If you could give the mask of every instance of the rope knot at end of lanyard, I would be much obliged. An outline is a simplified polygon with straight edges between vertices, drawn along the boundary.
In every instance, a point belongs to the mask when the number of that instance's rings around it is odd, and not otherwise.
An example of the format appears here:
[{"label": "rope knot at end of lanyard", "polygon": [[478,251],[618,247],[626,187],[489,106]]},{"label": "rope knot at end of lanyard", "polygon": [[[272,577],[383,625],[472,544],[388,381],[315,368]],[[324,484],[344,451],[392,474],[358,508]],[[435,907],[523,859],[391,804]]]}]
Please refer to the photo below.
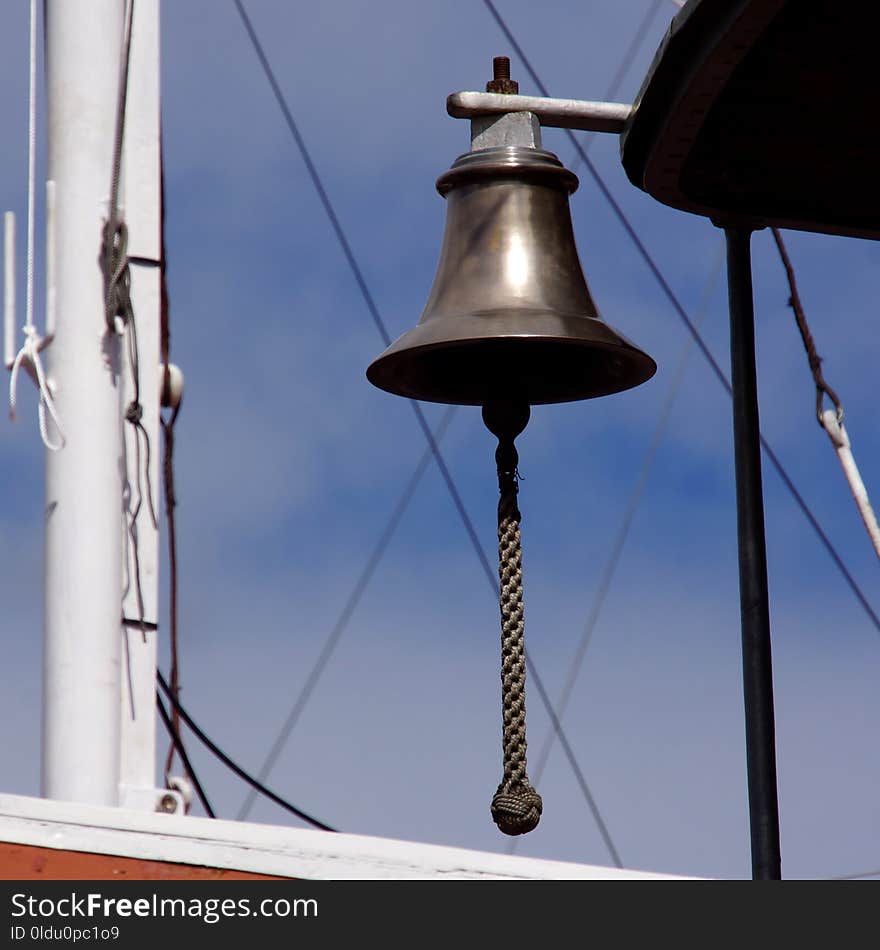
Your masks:
[{"label": "rope knot at end of lanyard", "polygon": [[492,799],[491,812],[493,820],[500,831],[511,836],[529,833],[538,826],[542,812],[542,797],[527,781],[520,786],[509,789],[502,784]]}]

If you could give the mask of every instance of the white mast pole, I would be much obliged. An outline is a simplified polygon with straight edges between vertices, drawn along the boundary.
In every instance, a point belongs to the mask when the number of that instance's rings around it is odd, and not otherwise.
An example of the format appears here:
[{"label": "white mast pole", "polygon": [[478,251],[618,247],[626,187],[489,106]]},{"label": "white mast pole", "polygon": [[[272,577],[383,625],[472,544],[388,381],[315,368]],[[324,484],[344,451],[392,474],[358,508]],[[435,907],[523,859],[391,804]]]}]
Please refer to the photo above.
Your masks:
[{"label": "white mast pole", "polygon": [[[138,338],[141,424],[150,446],[149,472],[147,477],[144,436],[128,423],[124,426],[126,479],[129,487],[126,520],[137,503],[137,485],[143,498],[136,522],[136,548],[129,533],[124,553],[123,638],[120,805],[147,810],[176,810],[180,805],[175,795],[155,788],[156,748],[156,691],[159,537],[150,512],[149,492],[158,518],[160,514],[159,464],[162,448],[159,431],[160,295],[161,211],[159,70],[159,0],[137,0],[134,6],[123,156],[124,219],[128,228],[128,254],[138,261],[130,266],[131,296]],[[126,352],[123,390],[125,406],[135,396]],[[142,608],[146,627],[135,626]]]},{"label": "white mast pole", "polygon": [[46,351],[55,404],[67,438],[63,449],[46,455],[44,701],[42,794],[49,798],[112,805],[119,802],[122,563],[123,551],[122,492],[121,337],[106,332],[100,259],[103,226],[108,210],[124,12],[122,0],[45,0],[47,96],[48,178],[55,182],[55,222],[57,317],[55,341]]}]

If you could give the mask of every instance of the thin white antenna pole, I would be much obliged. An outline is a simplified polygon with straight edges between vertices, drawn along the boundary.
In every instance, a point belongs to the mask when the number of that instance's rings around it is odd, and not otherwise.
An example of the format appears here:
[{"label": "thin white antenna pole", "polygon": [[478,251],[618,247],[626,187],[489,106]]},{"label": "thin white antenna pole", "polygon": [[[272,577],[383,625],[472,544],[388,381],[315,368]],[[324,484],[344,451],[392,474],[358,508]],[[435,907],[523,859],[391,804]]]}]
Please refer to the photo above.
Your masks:
[{"label": "thin white antenna pole", "polygon": [[15,316],[15,216],[13,212],[6,212],[4,220],[4,362],[7,369],[12,367],[16,354],[15,341],[16,337]]},{"label": "thin white antenna pole", "polygon": [[[158,514],[160,509],[159,468],[161,449],[159,418],[160,307],[161,199],[160,170],[159,36],[159,0],[137,0],[134,8],[122,170],[129,255],[141,262],[130,266],[131,296],[137,333],[139,357],[139,398],[143,410],[140,433],[127,422],[124,427],[126,481],[131,488],[124,515],[129,521],[140,489],[142,500],[136,522],[136,546],[130,532],[124,553],[124,578],[123,614],[127,621],[122,632],[125,645],[123,658],[120,780],[122,805],[154,811],[162,794],[156,788],[156,690],[159,536],[151,518],[148,491]],[[123,382],[124,405],[135,396],[126,352]],[[150,443],[149,472],[145,471],[146,460],[144,432]],[[134,623],[143,609],[144,629]]]},{"label": "thin white antenna pole", "polygon": [[30,0],[29,74],[29,117],[28,140],[28,196],[27,219],[27,264],[26,287],[26,328],[33,328],[34,300],[34,256],[35,234],[35,186],[36,164],[36,65],[37,33],[37,0]]},{"label": "thin white antenna pole", "polygon": [[54,339],[56,324],[56,309],[57,303],[56,280],[57,249],[56,244],[55,221],[56,190],[54,181],[48,180],[46,184],[46,200],[45,217],[46,239],[46,300],[45,333],[42,339],[42,346],[48,345]]},{"label": "thin white antenna pole", "polygon": [[121,339],[105,331],[103,280],[98,263],[109,194],[125,4],[115,0],[45,0],[45,23],[48,178],[57,184],[55,216],[57,312],[54,344],[46,350],[56,406],[65,423],[66,445],[46,456],[44,682],[42,788],[44,797],[106,805],[118,804],[120,737],[122,499]]}]

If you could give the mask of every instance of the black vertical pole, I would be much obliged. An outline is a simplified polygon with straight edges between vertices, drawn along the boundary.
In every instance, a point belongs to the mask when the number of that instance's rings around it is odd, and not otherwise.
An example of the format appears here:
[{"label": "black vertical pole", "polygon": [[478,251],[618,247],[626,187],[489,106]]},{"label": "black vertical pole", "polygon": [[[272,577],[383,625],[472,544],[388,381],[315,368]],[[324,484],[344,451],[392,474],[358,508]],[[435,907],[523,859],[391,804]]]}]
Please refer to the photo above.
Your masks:
[{"label": "black vertical pole", "polygon": [[746,743],[753,879],[781,880],[772,670],[757,389],[753,297],[750,249],[751,229],[746,227],[726,227],[726,234],[731,336],[732,386],[737,512]]}]

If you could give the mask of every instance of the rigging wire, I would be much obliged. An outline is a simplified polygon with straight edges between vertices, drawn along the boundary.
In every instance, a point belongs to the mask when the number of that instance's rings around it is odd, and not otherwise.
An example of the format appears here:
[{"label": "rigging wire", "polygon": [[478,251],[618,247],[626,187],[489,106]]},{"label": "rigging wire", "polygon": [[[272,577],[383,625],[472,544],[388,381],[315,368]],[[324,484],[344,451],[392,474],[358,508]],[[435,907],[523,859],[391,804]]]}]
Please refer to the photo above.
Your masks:
[{"label": "rigging wire", "polygon": [[[162,416],[160,407],[159,421],[163,432],[163,475],[168,543],[169,573],[169,613],[170,687],[175,698],[179,699],[178,601],[179,579],[177,557],[176,524],[176,510],[177,502],[174,478],[174,460],[175,426],[182,403],[183,393],[167,418]],[[165,238],[165,168],[160,127],[160,357],[163,370],[161,394],[170,394],[170,329]],[[164,771],[166,784],[169,783],[175,750],[181,747],[179,715],[176,706],[171,706],[172,739],[167,752]],[[186,761],[181,755],[181,760],[186,768]]]},{"label": "rigging wire", "polygon": [[[377,328],[386,345],[390,345],[391,339],[321,180],[250,20],[240,0],[233,0],[290,131],[296,142],[313,183]],[[464,505],[444,458],[440,452],[423,411],[417,401],[409,400],[411,405],[477,557],[496,597],[499,597],[499,580],[491,565],[471,519]],[[526,651],[526,664],[545,706],[550,702],[534,664]],[[561,742],[569,755],[569,761],[574,762],[573,750],[561,732],[561,725],[549,704],[547,710],[555,728],[559,728]]]},{"label": "rigging wire", "polygon": [[[728,394],[732,394],[731,384],[653,258],[572,131],[565,130],[598,188],[616,216],[691,336],[716,377]],[[784,485],[806,518],[875,628],[880,634],[880,618],[874,610],[828,536],[814,515],[766,438],[761,434],[761,446]],[[548,90],[532,66],[515,37],[491,0],[482,1],[518,55],[531,78],[544,97],[549,96]]]},{"label": "rigging wire", "polygon": [[[772,227],[771,231],[787,276],[790,291],[789,304],[794,313],[799,332],[806,352],[816,391],[816,415],[818,423],[827,433],[841,464],[851,492],[876,554],[880,558],[880,527],[852,453],[849,437],[843,424],[844,412],[840,399],[824,378],[821,367],[822,360],[818,355],[798,291],[794,269],[779,228]],[[825,396],[834,404],[835,410],[823,410]]]},{"label": "rigging wire", "polygon": [[391,342],[391,338],[384,323],[343,229],[324,186],[321,178],[302,137],[273,71],[241,0],[234,0],[235,5],[291,134],[294,138],[307,169],[309,175],[368,308],[379,333],[387,347]]},{"label": "rigging wire", "polygon": [[[571,661],[565,683],[555,705],[556,712],[561,720],[564,716],[611,585],[658,451],[666,432],[673,407],[684,379],[693,347],[693,340],[686,339],[643,462],[640,474],[633,489],[599,583],[590,612],[574,656]],[[725,257],[725,249],[723,245],[707,282],[700,304],[697,325],[701,326],[708,314],[711,298],[721,273]],[[537,764],[534,772],[536,785],[544,773],[555,738],[555,732],[551,730],[545,738],[537,758]],[[519,842],[514,838],[507,846],[508,853],[514,853]]]},{"label": "rigging wire", "polygon": [[824,399],[826,395],[834,405],[839,422],[843,417],[843,409],[838,395],[825,380],[821,367],[822,359],[818,355],[800,298],[796,282],[795,272],[779,228],[771,227],[770,229],[784,268],[789,286],[789,304],[793,311],[801,338],[806,352],[816,391],[816,420],[822,426],[822,415]]},{"label": "rigging wire", "polygon": [[156,699],[157,709],[168,733],[172,744],[177,751],[180,758],[206,813],[209,818],[217,818],[209,802],[202,786],[197,777],[180,737],[179,726],[175,726],[160,697],[157,692]]},{"label": "rigging wire", "polygon": [[159,687],[169,702],[176,710],[180,717],[192,731],[197,738],[228,768],[237,776],[249,784],[276,804],[308,823],[321,830],[333,832],[338,831],[293,805],[266,787],[238,765],[211,740],[195,722],[183,706],[173,695],[170,687],[161,671],[157,670],[156,676]]},{"label": "rigging wire", "polygon": [[[615,100],[622,84],[630,70],[656,14],[665,0],[653,0],[643,16],[642,20],[636,30],[612,80],[607,89],[604,98],[606,102]],[[582,137],[585,151],[589,148],[598,132],[586,132]],[[576,173],[582,161],[579,151],[571,165],[571,171]]]},{"label": "rigging wire", "polygon": [[[276,99],[305,164],[310,177],[330,222],[375,325],[385,346],[391,345],[391,338],[333,206],[268,60],[244,7],[241,0],[233,0]],[[471,520],[466,510],[444,459],[437,447],[422,408],[416,400],[409,400],[419,426],[431,449],[444,481],[479,559],[484,571],[495,589],[497,585],[497,580]]]},{"label": "rigging wire", "polygon": [[527,653],[526,660],[529,673],[533,678],[535,686],[550,718],[553,730],[558,737],[569,765],[573,772],[581,792],[586,801],[596,823],[599,831],[616,867],[623,869],[623,864],[583,773],[578,763],[573,749],[569,742],[563,729],[561,722],[554,709],[550,698]]},{"label": "rigging wire", "polygon": [[[410,503],[432,459],[431,449],[427,447],[403,491],[382,533],[331,631],[328,636],[287,717],[269,751],[257,775],[258,781],[265,781],[276,763],[290,735],[297,724],[372,578]],[[453,406],[447,409],[434,432],[434,439],[439,445],[458,408]],[[257,792],[250,790],[237,815],[237,820],[245,820],[254,804]]]},{"label": "rigging wire", "polygon": [[[647,454],[642,474],[637,483],[616,542],[607,565],[579,646],[569,668],[568,678],[554,710],[556,716],[561,723],[597,621],[639,502],[665,423],[661,415],[661,422]],[[609,101],[615,98],[630,69],[651,24],[664,0],[654,0],[643,16],[605,93],[605,100]],[[601,835],[616,865],[623,866],[604,821],[585,783],[581,777],[582,791],[587,799]],[[534,773],[534,785],[538,785],[543,775],[557,732],[551,728],[541,748]],[[591,132],[583,136],[585,152],[591,147],[597,133]],[[522,838],[514,837],[507,843],[507,853],[514,853]],[[581,161],[579,152],[570,166],[575,172]],[[577,776],[580,771],[575,762],[572,766]]]}]

